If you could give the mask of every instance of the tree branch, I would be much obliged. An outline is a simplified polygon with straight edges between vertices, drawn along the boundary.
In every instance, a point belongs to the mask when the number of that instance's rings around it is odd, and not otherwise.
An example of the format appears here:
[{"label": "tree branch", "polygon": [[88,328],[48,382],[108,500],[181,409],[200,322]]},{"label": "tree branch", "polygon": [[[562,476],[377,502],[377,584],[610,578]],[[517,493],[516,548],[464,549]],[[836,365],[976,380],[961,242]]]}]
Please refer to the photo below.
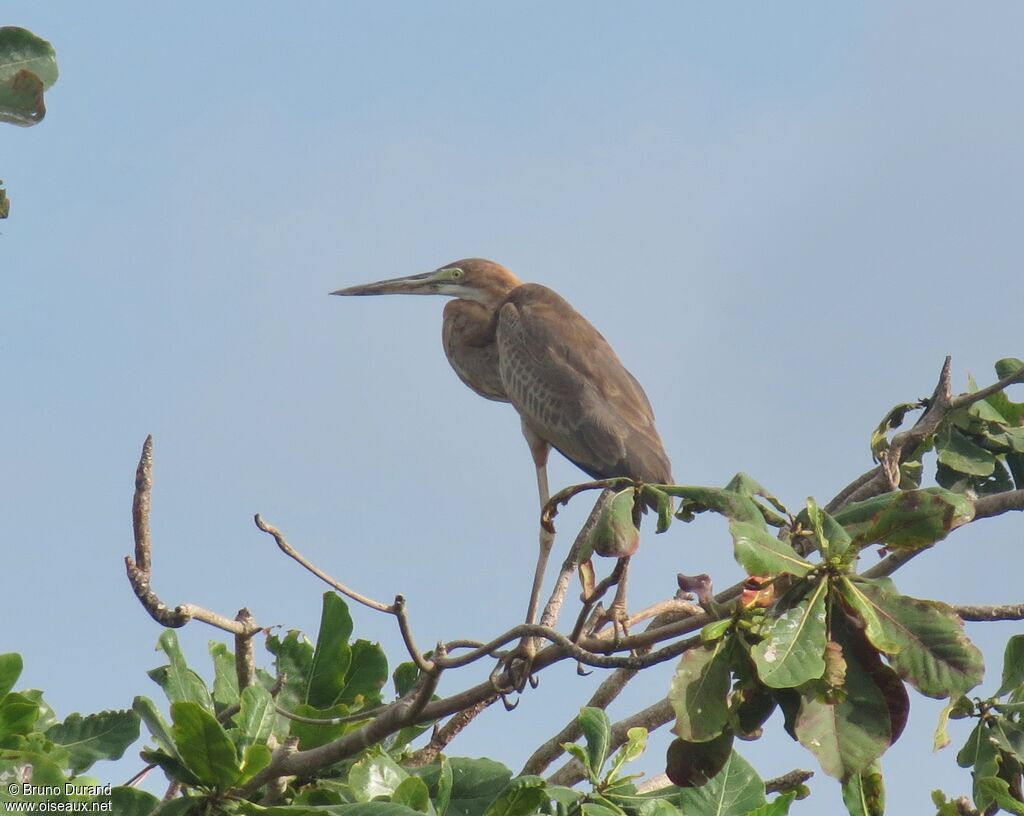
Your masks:
[{"label": "tree branch", "polygon": [[1024,620],[1024,604],[1009,604],[1005,605],[957,605],[952,608],[962,620],[976,622],[1016,620]]},{"label": "tree branch", "polygon": [[150,523],[153,458],[153,439],[149,434],[144,443],[137,470],[133,500],[133,531],[135,547],[135,558],[125,556],[126,574],[134,592],[144,608],[156,622],[168,628],[179,628],[192,620],[199,620],[237,636],[250,637],[261,630],[250,617],[247,621],[232,620],[202,607],[191,604],[182,604],[172,609],[162,601],[151,587],[152,559],[152,544]]}]

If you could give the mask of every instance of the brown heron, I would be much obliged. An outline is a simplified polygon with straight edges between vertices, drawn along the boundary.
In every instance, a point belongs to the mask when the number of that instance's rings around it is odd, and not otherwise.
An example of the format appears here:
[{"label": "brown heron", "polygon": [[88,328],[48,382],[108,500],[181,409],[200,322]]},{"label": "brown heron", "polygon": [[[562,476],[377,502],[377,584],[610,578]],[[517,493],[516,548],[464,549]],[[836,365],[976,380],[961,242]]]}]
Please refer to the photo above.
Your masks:
[{"label": "brown heron", "polygon": [[[546,465],[551,446],[595,479],[625,476],[648,483],[671,483],[670,463],[656,428],[650,401],[636,379],[628,372],[603,336],[561,296],[543,285],[524,283],[499,263],[473,257],[454,262],[427,273],[339,289],[333,295],[433,294],[454,297],[444,308],[442,336],[446,357],[461,380],[476,393],[490,400],[511,403],[520,415],[522,430],[532,453],[542,509],[549,499]],[[541,529],[540,552],[526,622],[535,622],[540,591],[553,536]]]}]

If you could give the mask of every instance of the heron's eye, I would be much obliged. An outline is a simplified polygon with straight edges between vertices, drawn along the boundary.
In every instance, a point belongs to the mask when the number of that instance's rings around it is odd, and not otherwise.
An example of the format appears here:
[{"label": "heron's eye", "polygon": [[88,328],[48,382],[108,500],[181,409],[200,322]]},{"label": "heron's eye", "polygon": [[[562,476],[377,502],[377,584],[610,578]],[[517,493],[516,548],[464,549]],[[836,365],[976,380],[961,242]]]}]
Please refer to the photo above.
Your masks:
[{"label": "heron's eye", "polygon": [[462,278],[464,274],[463,270],[460,268],[452,268],[450,271],[450,275],[453,280],[457,280]]}]

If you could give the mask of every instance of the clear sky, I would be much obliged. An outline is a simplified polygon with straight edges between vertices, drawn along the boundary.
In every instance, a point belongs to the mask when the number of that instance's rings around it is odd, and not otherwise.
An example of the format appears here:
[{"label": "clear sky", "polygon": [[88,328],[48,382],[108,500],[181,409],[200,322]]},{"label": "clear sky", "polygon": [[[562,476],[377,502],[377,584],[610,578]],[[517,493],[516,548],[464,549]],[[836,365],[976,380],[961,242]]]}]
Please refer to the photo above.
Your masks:
[{"label": "clear sky", "polygon": [[[127,707],[135,694],[162,695],[144,674],[162,661],[152,650],[159,632],[132,596],[120,561],[131,549],[130,506],[135,463],[147,432],[156,438],[155,587],[167,603],[195,602],[229,614],[246,604],[260,622],[315,632],[322,586],[281,557],[250,520],[258,510],[322,567],[371,596],[406,594],[419,643],[494,636],[523,615],[536,545],[534,472],[513,409],[474,397],[449,369],[439,344],[441,299],[338,300],[326,292],[354,283],[428,270],[456,258],[482,254],[559,291],[603,332],[648,391],[679,482],[719,486],[743,469],[794,507],[810,494],[825,500],[870,465],[869,432],[891,405],[930,394],[944,355],[953,354],[957,385],[990,381],[996,358],[1024,355],[1022,277],[1024,7],[1014,3],[702,4],[258,3],[52,2],[8,7],[2,23],[26,26],[55,43],[62,73],[38,128],[0,127],[0,173],[12,197],[11,219],[0,223],[0,508],[4,524],[3,649],[25,654],[23,685],[43,688],[59,715]],[[957,534],[896,576],[903,592],[955,602],[1020,602],[1022,519],[989,520]],[[601,675],[580,680],[570,666],[548,672],[513,714],[491,709],[451,747],[456,754],[494,756],[513,768],[572,716]],[[709,572],[721,588],[739,577],[724,525],[703,521],[645,537],[630,583],[634,607],[670,595],[676,572]],[[884,760],[892,813],[927,812],[930,789],[970,790],[950,751],[929,752],[938,705],[913,694],[910,728]],[[765,777],[817,763],[772,721],[765,741],[739,746]],[[639,681],[610,712],[620,718],[666,693],[671,665]],[[1020,624],[974,625],[968,631],[987,651],[991,692],[1006,638]],[[355,608],[356,632],[402,655],[392,620]],[[191,658],[207,673],[206,642],[220,633],[194,623],[179,633]],[[838,787],[818,772],[808,813],[839,809]],[[579,470],[552,458],[553,487],[581,480]],[[98,775],[120,783],[141,766],[131,757]],[[660,732],[643,767],[658,771],[670,735]],[[563,517],[564,532],[580,521],[582,508]]]}]

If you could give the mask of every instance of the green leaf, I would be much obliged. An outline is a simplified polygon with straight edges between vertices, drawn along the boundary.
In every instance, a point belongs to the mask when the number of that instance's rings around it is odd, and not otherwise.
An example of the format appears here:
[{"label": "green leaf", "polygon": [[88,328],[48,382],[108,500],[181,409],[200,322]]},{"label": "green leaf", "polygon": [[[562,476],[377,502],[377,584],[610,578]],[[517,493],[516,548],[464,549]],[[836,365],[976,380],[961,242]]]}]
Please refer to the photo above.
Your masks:
[{"label": "green leaf", "polygon": [[735,475],[725,487],[726,491],[732,491],[748,497],[759,497],[763,498],[782,514],[787,516],[788,510],[782,502],[746,473],[740,472]]},{"label": "green leaf", "polygon": [[1019,634],[1010,637],[1005,648],[1002,675],[1002,681],[1000,687],[993,696],[1000,697],[1006,695],[1024,685],[1024,634]]},{"label": "green leaf", "polygon": [[735,621],[731,618],[724,618],[705,625],[700,632],[700,637],[703,643],[710,643],[720,639],[728,633],[735,626]]},{"label": "green leaf", "polygon": [[802,689],[799,709],[796,715],[794,729],[797,740],[814,754],[827,774],[845,782],[853,775],[864,773],[880,757],[902,729],[909,708],[904,688],[865,642],[858,632],[845,624],[841,615],[833,614],[832,636],[842,649],[847,666],[843,687],[843,695],[833,702],[821,698],[814,688]]},{"label": "green leaf", "polygon": [[0,740],[12,735],[20,735],[29,734],[41,713],[39,704],[23,693],[9,692],[0,702]]},{"label": "green leaf", "polygon": [[[308,750],[325,744],[341,736],[357,725],[349,722],[325,722],[321,724],[308,723],[292,719],[290,723],[290,735],[298,739],[301,750]],[[296,705],[292,713],[299,716],[327,721],[347,716],[352,713],[350,707],[340,704],[324,709],[320,709],[304,704]]]},{"label": "green leaf", "polygon": [[590,756],[584,747],[577,743],[561,743],[560,747],[580,763],[584,769],[588,780],[595,785],[599,783],[599,769],[594,769],[590,762]]},{"label": "green leaf", "polygon": [[614,494],[610,500],[605,503],[589,536],[588,543],[593,552],[604,557],[622,557],[634,554],[639,545],[639,534],[634,517],[635,490],[631,487]]},{"label": "green leaf", "polygon": [[938,602],[921,600],[893,593],[868,580],[857,579],[854,584],[864,602],[872,608],[886,641],[899,646],[899,650],[890,655],[890,662],[898,674],[924,695],[940,699],[964,693],[980,683],[984,672],[983,656],[963,632],[963,623],[950,607]]},{"label": "green leaf", "polygon": [[159,711],[151,700],[143,696],[138,696],[133,700],[132,709],[146,725],[157,744],[165,753],[176,756],[177,752],[170,730]]},{"label": "green leaf", "polygon": [[111,812],[123,816],[151,816],[160,803],[160,799],[148,792],[132,787],[117,786],[112,788],[110,800],[111,804]]},{"label": "green leaf", "polygon": [[751,651],[759,677],[764,684],[773,688],[795,687],[821,677],[825,669],[824,653],[826,644],[826,611],[827,581],[821,578],[801,601],[775,618],[768,620],[762,632],[763,638]]},{"label": "green leaf", "polygon": [[379,644],[360,639],[351,645],[351,661],[337,702],[353,705],[360,703],[364,706],[377,705],[381,700],[380,692],[388,678],[388,667],[386,655]]},{"label": "green leaf", "polygon": [[929,488],[922,490],[897,491],[850,505],[835,515],[835,520],[845,528],[852,538],[852,546],[859,548],[878,543],[892,549],[919,549],[943,539],[950,531],[974,519],[974,504],[965,496],[939,488]]},{"label": "green leaf", "polygon": [[421,813],[428,813],[430,805],[429,791],[422,779],[411,776],[399,783],[392,796],[392,801],[396,804],[403,805]]},{"label": "green leaf", "polygon": [[883,778],[879,765],[875,763],[863,773],[851,776],[842,786],[842,797],[850,816],[884,816],[885,795]]},{"label": "green leaf", "polygon": [[842,558],[852,546],[851,538],[844,528],[828,513],[819,507],[813,498],[808,497],[807,502],[807,513],[819,543],[819,549],[828,558]]},{"label": "green leaf", "polygon": [[45,89],[49,89],[59,78],[54,46],[24,28],[12,27],[0,27],[0,82],[11,80],[25,69],[39,77]]},{"label": "green leaf", "polygon": [[745,816],[788,816],[791,804],[796,798],[797,794],[794,790],[780,795],[770,802],[747,812]]},{"label": "green leaf", "polygon": [[695,513],[710,511],[717,513],[735,521],[756,523],[765,526],[765,520],[760,508],[750,497],[731,490],[695,486],[665,485],[658,488],[670,495],[684,499],[676,513],[676,517],[686,521],[692,520]]},{"label": "green leaf", "polygon": [[447,810],[450,802],[454,783],[454,777],[450,761],[446,757],[442,757],[438,769],[438,773],[436,785],[436,792],[433,797],[433,800],[438,816],[445,816]]},{"label": "green leaf", "polygon": [[179,754],[187,768],[206,786],[220,790],[229,789],[241,774],[235,747],[221,725],[212,714],[196,702],[172,702],[171,709],[172,726],[171,732]]},{"label": "green leaf", "polygon": [[228,650],[225,644],[211,640],[208,645],[209,653],[214,664],[215,676],[212,696],[219,710],[239,703],[239,689],[234,655]]},{"label": "green leaf", "polygon": [[346,604],[340,596],[332,591],[323,594],[323,603],[320,627],[309,675],[307,689],[304,702],[319,709],[329,708],[340,701],[345,685],[345,677],[351,664],[352,651],[348,641],[353,629],[352,621]]},{"label": "green leaf", "polygon": [[[683,814],[713,814],[717,816],[742,816],[766,803],[763,781],[750,764],[737,753],[730,750],[717,773],[711,776],[704,784],[697,787],[685,787],[679,792],[677,802]],[[671,756],[672,746],[669,750]]]},{"label": "green leaf", "polygon": [[58,74],[54,49],[51,44],[22,28],[3,26],[0,30],[0,121],[23,126],[31,126],[42,120],[46,112],[42,93],[55,82]]},{"label": "green leaf", "polygon": [[1004,716],[992,718],[989,731],[990,737],[1001,750],[1006,754],[1012,755],[1019,762],[1024,762],[1024,726],[1009,720]]},{"label": "green leaf", "polygon": [[19,653],[5,653],[0,655],[0,700],[12,689],[23,671],[23,660]]},{"label": "green leaf", "polygon": [[158,766],[172,780],[191,787],[198,787],[203,784],[185,765],[180,758],[176,749],[173,754],[160,750],[143,749],[140,753],[140,757],[144,762]]},{"label": "green leaf", "polygon": [[761,525],[754,523],[732,521],[729,528],[734,541],[734,551],[736,560],[742,565],[749,575],[773,576],[785,573],[802,577],[808,574],[815,566],[798,555],[791,546],[772,535]]},{"label": "green leaf", "polygon": [[275,667],[278,678],[285,677],[286,679],[277,697],[277,703],[288,710],[292,710],[301,703],[305,703],[308,683],[312,668],[314,650],[312,645],[300,632],[293,630],[287,633],[283,639],[273,635],[267,636],[266,649],[275,656]]},{"label": "green leaf", "polygon": [[646,748],[648,737],[648,732],[646,728],[638,727],[632,727],[627,730],[627,739],[615,754],[608,775],[608,779],[614,781],[623,765],[633,761],[641,756]]},{"label": "green leaf", "polygon": [[611,727],[607,715],[603,709],[592,707],[582,707],[577,721],[586,742],[586,749],[589,767],[593,770],[595,776],[599,776],[608,755],[611,733]]},{"label": "green leaf", "polygon": [[987,476],[993,473],[996,462],[995,455],[979,446],[953,426],[952,422],[946,422],[937,433],[935,442],[938,453],[938,463],[956,472],[972,476]]},{"label": "green leaf", "polygon": [[528,816],[538,811],[542,805],[549,800],[546,788],[547,784],[542,778],[535,776],[522,776],[512,780],[508,785],[488,807],[484,812],[484,816]]},{"label": "green leaf", "polygon": [[10,207],[10,201],[5,190],[2,188],[2,180],[0,180],[0,219],[5,219],[9,217]]},{"label": "green leaf", "polygon": [[278,717],[272,696],[263,686],[253,685],[243,691],[240,698],[240,711],[232,718],[242,734],[244,745],[261,744],[266,742],[274,731]]},{"label": "green leaf", "polygon": [[171,629],[165,629],[158,639],[158,648],[166,653],[170,661],[169,665],[149,671],[148,676],[160,685],[171,702],[196,702],[212,714],[214,710],[213,700],[205,684],[199,676],[189,668],[179,646],[175,631]]},{"label": "green leaf", "polygon": [[367,802],[381,796],[390,798],[398,787],[410,775],[387,755],[382,753],[371,753],[353,765],[349,774],[349,785],[356,800],[360,802]]},{"label": "green leaf", "polygon": [[976,783],[976,789],[984,793],[988,799],[996,804],[1003,810],[1015,816],[1024,816],[1024,804],[1010,793],[1008,781],[997,777],[991,776],[979,779]]},{"label": "green leaf", "polygon": [[896,429],[902,424],[906,414],[921,407],[918,403],[902,403],[891,409],[882,420],[871,435],[870,445],[874,460],[879,462],[879,456],[882,451],[888,449],[889,443],[887,436],[887,431]]},{"label": "green leaf", "polygon": [[479,816],[484,810],[507,786],[511,777],[511,771],[501,764],[488,759],[451,758],[449,761],[453,776],[453,783],[451,797],[448,808],[448,816]]},{"label": "green leaf", "polygon": [[716,737],[722,733],[728,719],[728,697],[730,685],[730,641],[720,640],[710,645],[699,645],[687,650],[681,657],[671,683],[668,697],[677,718],[673,733],[685,740],[692,742],[702,742]]},{"label": "green leaf", "polygon": [[891,655],[900,651],[900,643],[889,637],[875,606],[863,593],[861,589],[862,584],[851,581],[849,577],[843,576],[838,583],[839,594],[842,600],[857,617],[864,626],[866,636],[873,645],[882,652]]},{"label": "green leaf", "polygon": [[413,687],[419,676],[419,670],[415,663],[411,661],[406,661],[398,665],[395,670],[392,677],[397,696],[401,697],[408,693]]},{"label": "green leaf", "polygon": [[76,713],[69,715],[62,723],[52,726],[45,732],[48,739],[66,748],[69,752],[68,768],[75,774],[82,773],[98,760],[115,760],[120,758],[128,747],[138,739],[140,731],[139,715],[129,710],[107,711],[83,717]]},{"label": "green leaf", "polygon": [[979,721],[972,730],[966,742],[957,755],[956,760],[958,765],[962,768],[975,768],[980,770],[974,775],[979,776],[986,775],[991,762],[991,774],[996,772],[996,748],[989,736],[989,729],[986,723]]},{"label": "green leaf", "polygon": [[245,748],[241,768],[241,774],[238,780],[239,784],[246,782],[270,765],[272,754],[267,744],[252,744]]}]

